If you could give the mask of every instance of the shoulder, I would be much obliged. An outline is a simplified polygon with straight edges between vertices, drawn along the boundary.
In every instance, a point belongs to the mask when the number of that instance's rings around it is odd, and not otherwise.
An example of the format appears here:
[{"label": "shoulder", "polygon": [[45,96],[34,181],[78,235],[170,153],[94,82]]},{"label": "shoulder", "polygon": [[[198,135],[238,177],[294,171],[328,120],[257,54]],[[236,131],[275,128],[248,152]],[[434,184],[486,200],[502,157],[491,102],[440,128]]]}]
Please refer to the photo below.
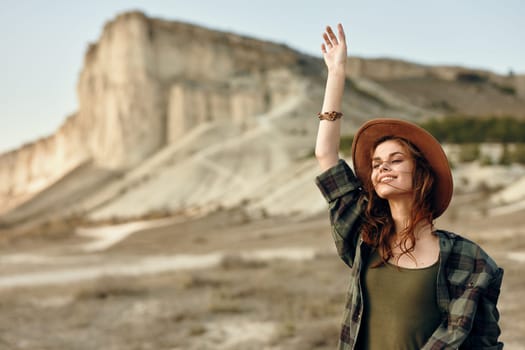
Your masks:
[{"label": "shoulder", "polygon": [[468,257],[476,259],[481,259],[488,264],[493,265],[497,265],[494,261],[482,247],[473,241],[465,237],[453,232],[444,230],[436,230],[437,234],[440,239],[446,241],[450,244],[450,254],[459,254]]},{"label": "shoulder", "polygon": [[501,277],[503,271],[489,255],[486,251],[473,241],[453,232],[438,229],[437,233],[440,239],[442,249],[444,246],[448,257],[446,264],[449,276],[454,275],[460,275],[467,272],[470,277],[477,277],[479,283],[486,285],[496,278]]}]

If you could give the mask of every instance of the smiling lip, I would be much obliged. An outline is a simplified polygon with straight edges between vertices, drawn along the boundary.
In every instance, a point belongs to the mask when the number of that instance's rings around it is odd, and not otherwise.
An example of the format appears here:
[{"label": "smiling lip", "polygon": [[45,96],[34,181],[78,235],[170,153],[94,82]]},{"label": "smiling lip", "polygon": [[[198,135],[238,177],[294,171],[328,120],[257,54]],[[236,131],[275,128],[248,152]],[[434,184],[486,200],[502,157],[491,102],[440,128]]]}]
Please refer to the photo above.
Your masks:
[{"label": "smiling lip", "polygon": [[379,178],[378,182],[381,183],[387,183],[392,181],[396,178],[394,176],[386,175],[387,176],[383,176]]}]

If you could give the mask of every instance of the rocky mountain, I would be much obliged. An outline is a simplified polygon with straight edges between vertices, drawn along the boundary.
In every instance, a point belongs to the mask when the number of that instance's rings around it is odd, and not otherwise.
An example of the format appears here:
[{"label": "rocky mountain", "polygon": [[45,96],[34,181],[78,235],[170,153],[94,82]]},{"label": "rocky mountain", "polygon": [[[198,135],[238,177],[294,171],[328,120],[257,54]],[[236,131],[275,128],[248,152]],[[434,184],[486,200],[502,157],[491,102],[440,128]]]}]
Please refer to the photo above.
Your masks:
[{"label": "rocky mountain", "polygon": [[[123,13],[105,25],[101,38],[87,50],[77,88],[79,107],[54,134],[0,156],[0,213],[4,226],[75,215],[96,221],[133,218],[171,213],[200,213],[241,205],[252,215],[312,213],[325,207],[312,182],[318,170],[312,153],[317,126],[316,113],[321,105],[326,73],[321,59],[302,54],[286,46],[182,23],[150,18],[139,12]],[[379,116],[399,117],[416,121],[453,112],[474,115],[511,115],[525,117],[525,75],[502,76],[490,72],[458,67],[435,67],[388,59],[351,58],[349,60],[348,86],[344,101],[344,133],[353,132],[364,120]]]}]

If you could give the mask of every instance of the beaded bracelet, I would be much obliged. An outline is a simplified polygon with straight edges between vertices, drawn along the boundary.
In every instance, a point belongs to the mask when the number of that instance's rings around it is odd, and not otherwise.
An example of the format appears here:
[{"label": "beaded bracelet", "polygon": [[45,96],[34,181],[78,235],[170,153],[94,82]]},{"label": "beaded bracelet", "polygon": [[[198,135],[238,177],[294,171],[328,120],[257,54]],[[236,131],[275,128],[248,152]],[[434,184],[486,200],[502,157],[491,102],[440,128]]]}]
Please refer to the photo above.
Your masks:
[{"label": "beaded bracelet", "polygon": [[342,117],[343,115],[343,113],[335,111],[333,111],[329,112],[319,113],[317,114],[320,120],[323,120],[334,121]]}]

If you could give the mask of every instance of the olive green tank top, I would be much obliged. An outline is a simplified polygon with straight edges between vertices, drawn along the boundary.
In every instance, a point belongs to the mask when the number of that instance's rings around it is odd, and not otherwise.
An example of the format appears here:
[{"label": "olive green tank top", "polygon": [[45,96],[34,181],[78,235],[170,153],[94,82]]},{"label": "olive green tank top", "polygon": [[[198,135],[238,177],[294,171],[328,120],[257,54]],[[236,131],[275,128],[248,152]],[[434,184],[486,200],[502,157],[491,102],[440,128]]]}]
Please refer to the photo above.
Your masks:
[{"label": "olive green tank top", "polygon": [[386,349],[397,350],[421,349],[439,325],[441,320],[436,294],[436,283],[439,264],[437,262],[431,266],[417,269],[403,268],[389,264],[384,264],[378,267],[370,267],[380,260],[379,254],[375,250],[368,262],[364,267],[362,279],[363,288],[364,310],[356,349],[382,350]]}]

